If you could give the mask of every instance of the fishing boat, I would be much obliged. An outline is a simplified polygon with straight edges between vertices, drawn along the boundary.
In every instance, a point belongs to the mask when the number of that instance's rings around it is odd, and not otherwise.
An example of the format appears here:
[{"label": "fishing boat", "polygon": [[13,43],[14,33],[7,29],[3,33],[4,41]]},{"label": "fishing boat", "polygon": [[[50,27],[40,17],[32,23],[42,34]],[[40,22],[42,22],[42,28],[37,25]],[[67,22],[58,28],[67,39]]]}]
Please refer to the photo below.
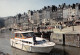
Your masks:
[{"label": "fishing boat", "polygon": [[45,39],[40,37],[36,37],[36,36],[33,31],[16,31],[18,32],[13,32],[15,33],[15,37],[10,39],[11,46],[25,51],[32,52],[46,53],[49,53],[53,48],[55,44],[54,42],[51,42]]}]

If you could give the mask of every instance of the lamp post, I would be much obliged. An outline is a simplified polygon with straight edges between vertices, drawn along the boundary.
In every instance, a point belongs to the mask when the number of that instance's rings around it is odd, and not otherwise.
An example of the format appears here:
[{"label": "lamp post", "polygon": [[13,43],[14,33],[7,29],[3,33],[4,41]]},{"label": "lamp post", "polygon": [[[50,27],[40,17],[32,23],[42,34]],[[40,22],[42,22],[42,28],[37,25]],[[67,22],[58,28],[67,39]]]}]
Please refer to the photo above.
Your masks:
[{"label": "lamp post", "polygon": [[72,14],[72,29],[74,32],[74,17],[73,19],[74,16]]}]

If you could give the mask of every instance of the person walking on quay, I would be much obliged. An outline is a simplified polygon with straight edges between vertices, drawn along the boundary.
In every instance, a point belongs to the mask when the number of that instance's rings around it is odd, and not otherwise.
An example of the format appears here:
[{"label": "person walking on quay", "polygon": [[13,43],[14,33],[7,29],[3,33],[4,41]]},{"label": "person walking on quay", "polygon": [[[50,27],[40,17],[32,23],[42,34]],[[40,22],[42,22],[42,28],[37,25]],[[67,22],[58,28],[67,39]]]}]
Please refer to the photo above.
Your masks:
[{"label": "person walking on quay", "polygon": [[38,26],[37,28],[37,32],[40,32],[40,27]]}]

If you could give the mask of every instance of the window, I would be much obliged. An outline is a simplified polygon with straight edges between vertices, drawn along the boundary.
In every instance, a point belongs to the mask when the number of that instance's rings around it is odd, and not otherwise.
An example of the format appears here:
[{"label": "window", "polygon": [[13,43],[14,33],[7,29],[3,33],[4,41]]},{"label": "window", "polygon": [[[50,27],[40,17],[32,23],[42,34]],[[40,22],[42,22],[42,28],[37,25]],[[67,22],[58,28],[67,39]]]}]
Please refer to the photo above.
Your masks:
[{"label": "window", "polygon": [[30,41],[29,44],[32,44]]},{"label": "window", "polygon": [[27,43],[29,42],[27,41],[21,41]]},{"label": "window", "polygon": [[28,33],[23,33],[24,38],[25,37],[29,37]]},{"label": "window", "polygon": [[47,42],[47,40],[40,40],[42,41],[38,41],[35,43],[40,44]]},{"label": "window", "polygon": [[19,37],[19,35],[20,34],[16,33],[16,37]]},{"label": "window", "polygon": [[20,33],[20,38],[22,38],[22,35]]},{"label": "window", "polygon": [[32,32],[29,33],[23,33],[23,35],[25,38],[30,37],[32,37],[36,35]]},{"label": "window", "polygon": [[22,38],[22,35],[20,33],[16,33],[15,36],[15,37],[19,37]]},{"label": "window", "polygon": [[32,44],[32,42],[24,41],[22,41],[22,42],[30,44]]},{"label": "window", "polygon": [[41,40],[44,42],[46,42],[46,40]]}]

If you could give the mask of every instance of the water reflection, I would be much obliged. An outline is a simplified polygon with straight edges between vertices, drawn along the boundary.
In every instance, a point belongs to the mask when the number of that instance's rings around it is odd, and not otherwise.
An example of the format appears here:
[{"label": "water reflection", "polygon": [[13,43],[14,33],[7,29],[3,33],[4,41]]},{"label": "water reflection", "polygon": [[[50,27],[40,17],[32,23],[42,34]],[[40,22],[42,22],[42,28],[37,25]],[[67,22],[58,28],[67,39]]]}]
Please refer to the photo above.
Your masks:
[{"label": "water reflection", "polygon": [[51,55],[80,55],[80,48],[68,46],[56,45],[50,54]]},{"label": "water reflection", "polygon": [[66,51],[64,46],[56,45],[50,53],[50,55],[69,55]]}]

